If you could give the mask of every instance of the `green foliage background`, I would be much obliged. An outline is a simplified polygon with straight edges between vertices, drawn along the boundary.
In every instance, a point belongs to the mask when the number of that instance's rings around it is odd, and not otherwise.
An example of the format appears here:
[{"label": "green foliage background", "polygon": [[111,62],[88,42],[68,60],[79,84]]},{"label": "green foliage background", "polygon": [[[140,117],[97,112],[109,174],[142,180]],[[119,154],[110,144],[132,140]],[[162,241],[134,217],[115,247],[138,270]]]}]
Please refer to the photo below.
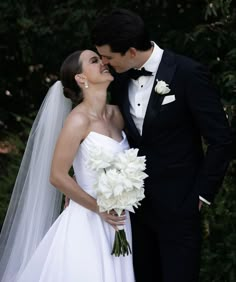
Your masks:
[{"label": "green foliage background", "polygon": [[211,208],[203,208],[202,214],[203,222],[203,246],[200,282],[236,282],[236,276],[236,188],[236,167],[235,163],[236,155],[236,23],[236,1],[230,0],[188,0],[184,1],[156,0],[139,1],[135,0],[124,1],[120,0],[107,1],[97,0],[68,0],[61,3],[57,1],[1,0],[0,5],[0,121],[0,147],[11,145],[12,149],[10,153],[0,153],[0,227],[2,225],[14,182],[32,122],[48,88],[58,77],[58,71],[61,63],[68,54],[79,49],[93,49],[90,39],[90,31],[97,16],[104,8],[109,9],[116,7],[128,8],[140,14],[150,29],[152,37],[160,46],[191,57],[210,67],[214,80],[221,92],[221,97],[228,115],[234,140],[232,160],[224,184]]}]

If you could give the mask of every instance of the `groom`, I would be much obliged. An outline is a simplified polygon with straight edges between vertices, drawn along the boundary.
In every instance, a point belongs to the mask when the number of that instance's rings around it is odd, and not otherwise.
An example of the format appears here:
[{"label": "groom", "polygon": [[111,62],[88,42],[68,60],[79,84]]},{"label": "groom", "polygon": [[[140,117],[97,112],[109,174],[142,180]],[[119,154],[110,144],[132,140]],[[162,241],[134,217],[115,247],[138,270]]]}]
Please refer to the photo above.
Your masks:
[{"label": "groom", "polygon": [[[198,281],[200,249],[201,242],[200,235],[200,210],[202,203],[207,205],[211,204],[221,184],[229,163],[230,155],[231,138],[228,123],[217,92],[211,82],[206,69],[198,63],[186,57],[161,49],[156,43],[151,41],[141,18],[128,10],[116,9],[106,16],[99,18],[92,32],[93,41],[104,63],[113,67],[117,74],[111,90],[112,102],[118,104],[125,120],[126,130],[131,147],[139,148],[139,155],[146,155],[148,177],[145,183],[145,197],[141,206],[132,217],[133,251],[136,282],[191,282]],[[202,143],[206,144],[206,152],[204,153]]]}]

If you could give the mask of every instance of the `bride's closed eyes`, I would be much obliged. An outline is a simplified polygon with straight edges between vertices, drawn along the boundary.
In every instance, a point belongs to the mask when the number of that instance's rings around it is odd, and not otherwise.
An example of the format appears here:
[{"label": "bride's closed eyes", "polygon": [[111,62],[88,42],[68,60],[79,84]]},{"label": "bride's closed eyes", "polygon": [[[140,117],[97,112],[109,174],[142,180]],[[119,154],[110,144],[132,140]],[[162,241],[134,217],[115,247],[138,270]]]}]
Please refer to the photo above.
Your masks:
[{"label": "bride's closed eyes", "polygon": [[96,56],[97,57],[92,57],[90,60],[90,61],[92,64],[97,63],[99,63],[100,59],[100,58]]}]

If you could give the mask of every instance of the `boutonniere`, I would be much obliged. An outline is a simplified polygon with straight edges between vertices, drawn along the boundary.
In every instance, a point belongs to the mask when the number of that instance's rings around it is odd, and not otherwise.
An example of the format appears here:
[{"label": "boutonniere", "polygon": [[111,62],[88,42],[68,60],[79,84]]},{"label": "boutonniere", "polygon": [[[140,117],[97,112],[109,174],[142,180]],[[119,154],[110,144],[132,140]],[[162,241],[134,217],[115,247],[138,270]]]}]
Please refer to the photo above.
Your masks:
[{"label": "boutonniere", "polygon": [[156,79],[157,83],[155,87],[155,92],[156,92],[161,95],[164,95],[169,93],[171,89],[170,89],[168,84],[165,81],[161,80],[159,82],[158,78],[157,81]]}]

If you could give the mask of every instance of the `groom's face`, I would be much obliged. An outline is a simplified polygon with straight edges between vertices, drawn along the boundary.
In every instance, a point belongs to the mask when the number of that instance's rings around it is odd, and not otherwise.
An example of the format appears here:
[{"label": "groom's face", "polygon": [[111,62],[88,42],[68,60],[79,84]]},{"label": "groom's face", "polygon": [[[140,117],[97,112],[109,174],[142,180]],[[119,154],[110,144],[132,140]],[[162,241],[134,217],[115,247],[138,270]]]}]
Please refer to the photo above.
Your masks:
[{"label": "groom's face", "polygon": [[134,66],[132,66],[133,62],[133,58],[129,50],[123,55],[120,53],[116,52],[112,52],[110,46],[108,45],[103,45],[101,46],[96,46],[96,48],[98,52],[101,57],[102,61],[104,65],[109,65],[113,67],[117,73],[121,73],[125,72]]}]

